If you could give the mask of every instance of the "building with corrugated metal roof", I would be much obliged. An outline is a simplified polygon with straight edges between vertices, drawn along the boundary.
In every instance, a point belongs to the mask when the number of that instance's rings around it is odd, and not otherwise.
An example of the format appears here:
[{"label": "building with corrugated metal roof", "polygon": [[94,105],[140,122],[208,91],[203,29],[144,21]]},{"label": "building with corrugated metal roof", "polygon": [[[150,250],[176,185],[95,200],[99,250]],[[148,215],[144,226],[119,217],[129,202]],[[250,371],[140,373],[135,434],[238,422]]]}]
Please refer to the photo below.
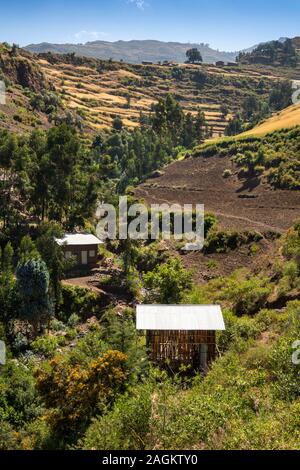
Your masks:
[{"label": "building with corrugated metal roof", "polygon": [[98,249],[99,245],[104,243],[102,241],[92,234],[84,233],[66,233],[62,239],[55,238],[56,243],[63,248],[66,258],[70,258],[71,257],[75,258],[76,266],[79,267],[92,267],[96,265],[98,258]]},{"label": "building with corrugated metal roof", "polygon": [[136,329],[146,331],[147,345],[149,351],[150,359],[157,364],[169,365],[171,368],[176,369],[183,365],[192,367],[192,369],[206,371],[210,363],[216,359],[216,331],[225,331],[225,326],[223,317],[221,307],[217,305],[138,305],[136,311]]}]

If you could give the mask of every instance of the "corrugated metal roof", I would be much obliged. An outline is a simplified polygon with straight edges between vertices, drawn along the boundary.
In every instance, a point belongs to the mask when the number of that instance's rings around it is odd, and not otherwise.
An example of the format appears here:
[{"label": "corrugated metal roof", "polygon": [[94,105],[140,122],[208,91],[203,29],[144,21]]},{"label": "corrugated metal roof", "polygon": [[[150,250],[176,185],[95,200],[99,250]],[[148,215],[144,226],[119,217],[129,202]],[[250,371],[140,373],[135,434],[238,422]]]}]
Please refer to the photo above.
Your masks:
[{"label": "corrugated metal roof", "polygon": [[66,233],[63,238],[59,239],[55,238],[56,243],[61,246],[66,245],[78,245],[76,246],[85,245],[89,245],[102,244],[103,242],[95,236],[91,234],[74,234]]},{"label": "corrugated metal roof", "polygon": [[225,330],[225,326],[223,317],[221,307],[217,305],[138,305],[136,312],[136,326],[137,330],[154,330],[159,331],[163,330],[204,331],[221,331]]}]

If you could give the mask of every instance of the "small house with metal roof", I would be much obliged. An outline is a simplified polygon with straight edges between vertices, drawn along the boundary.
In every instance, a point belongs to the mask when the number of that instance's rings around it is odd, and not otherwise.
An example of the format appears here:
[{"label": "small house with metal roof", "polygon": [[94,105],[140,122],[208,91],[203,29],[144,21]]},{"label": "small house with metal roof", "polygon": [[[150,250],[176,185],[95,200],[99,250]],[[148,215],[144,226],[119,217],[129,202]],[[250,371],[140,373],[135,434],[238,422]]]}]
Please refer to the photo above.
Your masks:
[{"label": "small house with metal roof", "polygon": [[94,235],[86,233],[66,233],[63,238],[58,239],[58,238],[55,239],[56,243],[63,248],[66,258],[74,257],[76,261],[76,267],[92,267],[96,266],[98,258],[98,248],[103,242]]},{"label": "small house with metal roof", "polygon": [[216,359],[216,331],[225,331],[225,326],[223,317],[221,307],[217,305],[138,305],[136,311],[136,329],[146,331],[146,339],[150,357],[153,362],[159,364],[166,364],[176,369],[182,365],[190,366],[195,370],[199,370],[206,371],[210,363]]}]

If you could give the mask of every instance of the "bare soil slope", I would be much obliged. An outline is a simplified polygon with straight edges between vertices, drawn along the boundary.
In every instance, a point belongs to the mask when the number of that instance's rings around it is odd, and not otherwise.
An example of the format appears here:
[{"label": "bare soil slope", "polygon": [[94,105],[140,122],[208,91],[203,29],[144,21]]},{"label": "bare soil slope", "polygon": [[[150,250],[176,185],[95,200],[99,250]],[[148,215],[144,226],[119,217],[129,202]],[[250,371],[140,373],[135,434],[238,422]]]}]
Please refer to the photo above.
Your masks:
[{"label": "bare soil slope", "polygon": [[[239,178],[238,173],[229,157],[214,157],[205,158],[190,158],[183,161],[179,161],[167,167],[163,176],[156,179],[149,180],[137,188],[136,195],[149,203],[197,203],[205,205],[206,212],[213,212],[219,220],[221,227],[225,229],[250,230],[256,230],[262,233],[273,232],[281,232],[289,228],[295,219],[300,218],[300,191],[274,190],[263,180],[256,178],[249,180]],[[232,177],[227,179],[222,176],[225,169],[230,169],[233,173]]]}]

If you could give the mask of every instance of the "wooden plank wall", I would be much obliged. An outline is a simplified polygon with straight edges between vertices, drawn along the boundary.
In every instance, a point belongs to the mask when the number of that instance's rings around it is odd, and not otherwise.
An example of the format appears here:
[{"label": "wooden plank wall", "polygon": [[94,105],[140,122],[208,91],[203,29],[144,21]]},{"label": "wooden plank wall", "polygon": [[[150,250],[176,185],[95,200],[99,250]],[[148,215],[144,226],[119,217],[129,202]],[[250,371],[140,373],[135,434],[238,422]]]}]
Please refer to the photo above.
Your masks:
[{"label": "wooden plank wall", "polygon": [[201,348],[201,345],[207,345],[207,351],[206,355],[208,364],[214,360],[215,360],[216,348],[216,336],[215,331],[147,331],[147,345],[149,349],[150,356],[152,361],[158,363],[162,363],[168,361],[174,365],[190,365],[194,367],[200,366],[201,360],[201,355],[205,354]]}]

